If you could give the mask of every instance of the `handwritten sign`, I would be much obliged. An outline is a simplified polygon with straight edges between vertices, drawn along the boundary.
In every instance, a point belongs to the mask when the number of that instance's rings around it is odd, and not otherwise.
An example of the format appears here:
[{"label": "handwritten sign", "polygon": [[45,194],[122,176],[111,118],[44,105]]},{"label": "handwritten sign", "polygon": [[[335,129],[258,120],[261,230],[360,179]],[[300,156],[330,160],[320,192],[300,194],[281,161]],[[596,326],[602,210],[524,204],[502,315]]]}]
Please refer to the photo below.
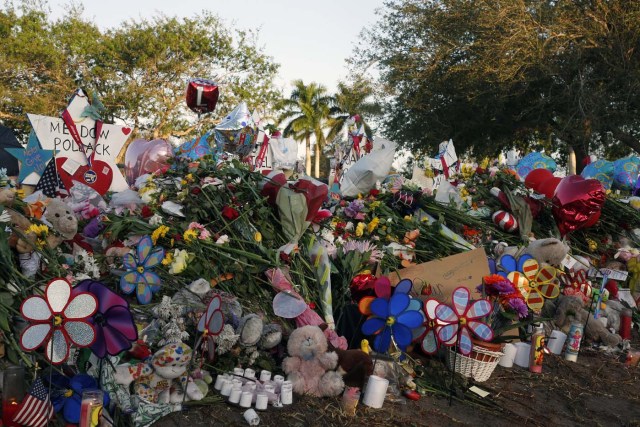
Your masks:
[{"label": "handwritten sign", "polygon": [[18,181],[23,184],[32,185],[36,185],[45,169],[47,164],[53,158],[53,151],[49,150],[42,150],[34,132],[32,131],[29,136],[28,145],[24,148],[5,148],[6,151],[20,161],[20,171]]},{"label": "handwritten sign", "polygon": [[610,279],[618,281],[625,281],[628,276],[628,271],[623,271],[606,268],[597,269],[595,268],[590,268],[588,274],[589,277],[594,278],[601,278],[605,275]]},{"label": "handwritten sign", "polygon": [[479,299],[481,295],[476,292],[476,288],[482,283],[482,278],[490,274],[487,257],[483,248],[473,250],[444,258],[416,265],[399,271],[389,277],[393,286],[405,278],[413,280],[413,289],[419,296],[424,286],[431,293],[427,295],[433,297],[444,303],[450,303],[453,291],[458,287],[466,287],[471,293],[472,298]]},{"label": "handwritten sign", "polygon": [[[104,123],[96,146],[95,141],[95,120],[80,115],[89,104],[87,97],[80,91],[78,95],[74,96],[71,102],[67,108],[75,123],[87,156],[91,155],[95,149],[95,159],[104,161],[113,170],[113,178],[109,191],[122,191],[128,188],[126,181],[116,164],[116,159],[132,130],[128,127]],[[42,147],[49,150],[55,150],[56,156],[65,157],[82,165],[88,164],[85,155],[74,141],[67,127],[61,118],[51,117],[32,114],[27,115]]]}]

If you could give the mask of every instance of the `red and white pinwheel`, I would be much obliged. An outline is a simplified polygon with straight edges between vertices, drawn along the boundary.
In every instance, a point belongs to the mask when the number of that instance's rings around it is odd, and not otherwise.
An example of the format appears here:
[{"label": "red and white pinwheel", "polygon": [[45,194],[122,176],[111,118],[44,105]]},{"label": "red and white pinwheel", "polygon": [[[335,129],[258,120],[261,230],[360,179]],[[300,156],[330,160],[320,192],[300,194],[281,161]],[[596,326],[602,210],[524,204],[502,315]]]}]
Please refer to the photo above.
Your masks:
[{"label": "red and white pinwheel", "polygon": [[483,341],[491,341],[494,335],[493,330],[485,323],[478,320],[492,313],[493,308],[490,302],[485,299],[481,299],[469,304],[470,298],[470,294],[469,290],[463,287],[458,287],[454,292],[452,298],[453,308],[445,304],[440,304],[436,307],[435,312],[436,321],[445,324],[437,330],[437,336],[440,342],[446,346],[451,346],[457,343],[460,354],[467,355],[471,353],[473,346],[471,338],[471,332]]},{"label": "red and white pinwheel", "polygon": [[26,351],[32,351],[45,343],[45,357],[53,364],[61,364],[68,358],[70,343],[80,347],[88,347],[94,343],[96,336],[93,325],[86,320],[95,313],[98,307],[96,298],[92,293],[82,292],[72,296],[72,288],[69,282],[62,278],[57,278],[49,282],[45,290],[45,297],[37,296],[30,297],[23,301],[21,308],[21,314],[30,324],[23,332],[20,338],[20,345]]},{"label": "red and white pinwheel", "polygon": [[203,351],[207,353],[209,360],[213,361],[215,354],[215,344],[214,337],[220,334],[224,326],[224,318],[221,309],[221,299],[219,295],[215,295],[209,304],[206,311],[201,317],[197,326],[197,330],[202,333],[201,337],[199,338],[195,348],[199,348],[202,344]]}]

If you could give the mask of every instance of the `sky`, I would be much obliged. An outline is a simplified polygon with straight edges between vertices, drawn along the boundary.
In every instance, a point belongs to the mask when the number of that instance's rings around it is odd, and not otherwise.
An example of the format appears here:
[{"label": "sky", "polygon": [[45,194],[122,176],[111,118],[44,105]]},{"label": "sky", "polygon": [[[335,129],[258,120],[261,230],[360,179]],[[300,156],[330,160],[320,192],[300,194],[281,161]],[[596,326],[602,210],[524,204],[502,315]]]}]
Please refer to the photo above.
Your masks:
[{"label": "sky", "polygon": [[[347,74],[345,59],[349,57],[363,27],[374,25],[377,19],[376,9],[382,6],[383,0],[326,0],[320,1],[286,0],[96,0],[79,1],[85,8],[84,16],[93,21],[102,29],[113,27],[130,19],[148,18],[158,14],[170,16],[191,17],[206,9],[217,14],[228,24],[236,28],[259,29],[259,44],[264,47],[265,52],[281,65],[279,77],[275,84],[288,91],[292,80],[301,78],[307,83],[313,81],[324,84],[330,91],[334,91],[339,80],[345,78]],[[64,12],[64,6],[69,4],[69,0],[49,0],[53,18],[59,18]]]}]

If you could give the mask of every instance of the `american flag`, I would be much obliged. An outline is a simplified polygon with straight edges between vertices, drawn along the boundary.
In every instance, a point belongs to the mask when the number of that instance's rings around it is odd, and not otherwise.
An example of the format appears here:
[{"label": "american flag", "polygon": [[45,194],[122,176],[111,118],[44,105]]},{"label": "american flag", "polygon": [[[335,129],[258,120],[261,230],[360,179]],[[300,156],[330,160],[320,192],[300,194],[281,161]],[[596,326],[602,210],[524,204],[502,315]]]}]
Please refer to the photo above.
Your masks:
[{"label": "american flag", "polygon": [[57,193],[67,194],[64,186],[57,172],[55,158],[50,160],[42,174],[42,175],[36,186],[36,190],[42,190],[43,194],[51,198],[56,197]]},{"label": "american flag", "polygon": [[13,421],[28,427],[44,427],[54,415],[54,408],[50,401],[49,394],[42,381],[41,378],[37,378],[23,401],[20,409],[14,417]]}]

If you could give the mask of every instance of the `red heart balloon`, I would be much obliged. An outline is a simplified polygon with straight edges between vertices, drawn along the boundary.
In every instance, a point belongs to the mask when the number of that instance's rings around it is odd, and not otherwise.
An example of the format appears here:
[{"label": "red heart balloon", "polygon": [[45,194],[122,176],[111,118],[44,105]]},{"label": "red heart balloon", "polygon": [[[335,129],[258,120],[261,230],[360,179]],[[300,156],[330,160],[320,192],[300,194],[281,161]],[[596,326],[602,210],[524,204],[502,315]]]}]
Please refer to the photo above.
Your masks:
[{"label": "red heart balloon", "polygon": [[524,183],[526,187],[538,191],[538,188],[546,181],[553,178],[553,173],[546,169],[533,169],[526,177]]},{"label": "red heart balloon", "polygon": [[99,160],[93,160],[91,167],[85,165],[79,166],[72,175],[62,167],[67,162],[68,158],[64,157],[56,157],[56,165],[59,176],[67,190],[73,187],[75,181],[80,182],[92,188],[101,195],[106,194],[110,187],[113,179],[113,172],[111,168],[106,162]]},{"label": "red heart balloon", "polygon": [[539,185],[535,191],[541,194],[543,194],[549,199],[553,199],[554,194],[557,187],[562,179],[562,178],[553,176],[546,180]]},{"label": "red heart balloon", "polygon": [[593,179],[585,179],[578,175],[572,175],[562,179],[556,189],[553,199],[553,213],[562,237],[570,232],[584,227],[592,221],[594,216],[599,213],[606,200],[606,194],[603,186],[600,181]]}]

